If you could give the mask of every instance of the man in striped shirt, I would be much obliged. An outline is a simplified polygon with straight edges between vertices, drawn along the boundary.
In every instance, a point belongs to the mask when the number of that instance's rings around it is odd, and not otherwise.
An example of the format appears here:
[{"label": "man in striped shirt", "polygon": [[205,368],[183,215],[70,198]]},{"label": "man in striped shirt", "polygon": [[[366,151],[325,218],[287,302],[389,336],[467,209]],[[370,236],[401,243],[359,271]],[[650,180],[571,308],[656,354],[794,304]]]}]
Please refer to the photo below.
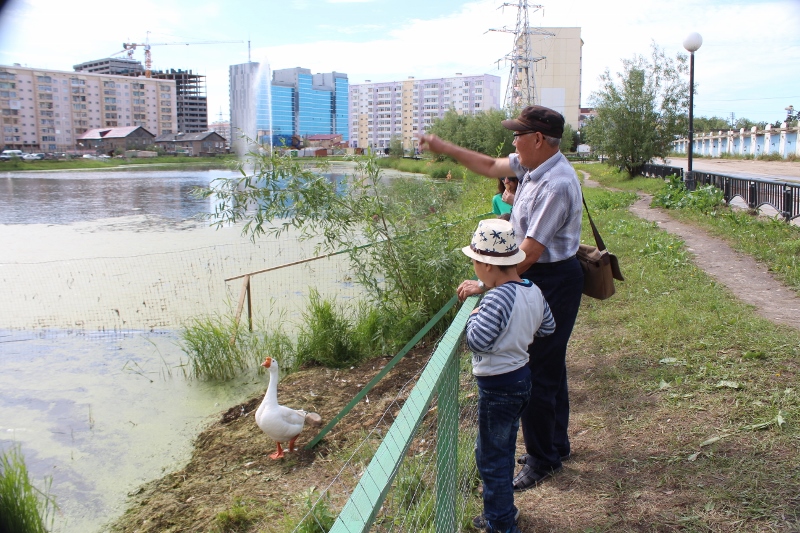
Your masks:
[{"label": "man in striped shirt", "polygon": [[478,411],[478,433],[476,445],[476,463],[483,482],[484,513],[472,521],[476,527],[499,533],[516,533],[518,511],[514,505],[513,476],[519,418],[529,402],[531,389],[528,349],[534,338],[549,335],[555,330],[555,323],[549,307],[538,287],[529,280],[522,280],[515,267],[525,259],[525,253],[518,247],[511,223],[501,219],[488,219],[480,222],[470,245],[461,250],[472,259],[476,276],[488,291],[469,318],[466,327],[466,341],[473,353],[472,363],[479,390]]}]

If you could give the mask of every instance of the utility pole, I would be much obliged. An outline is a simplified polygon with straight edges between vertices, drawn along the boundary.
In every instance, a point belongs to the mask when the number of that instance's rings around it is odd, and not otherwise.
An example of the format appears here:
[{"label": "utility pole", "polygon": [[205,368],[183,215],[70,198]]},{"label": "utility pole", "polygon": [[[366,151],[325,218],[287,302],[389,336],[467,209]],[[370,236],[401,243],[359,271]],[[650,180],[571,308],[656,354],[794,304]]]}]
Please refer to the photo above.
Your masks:
[{"label": "utility pole", "polygon": [[730,114],[729,124],[730,122],[730,128],[732,129],[734,128],[736,124],[735,114],[736,113],[732,112]]},{"label": "utility pole", "polygon": [[518,0],[517,3],[503,3],[499,8],[510,7],[517,7],[516,27],[512,30],[507,28],[487,30],[514,34],[514,45],[512,51],[499,61],[504,60],[510,63],[510,69],[504,104],[507,110],[512,112],[537,103],[536,87],[534,73],[534,64],[546,57],[534,55],[531,45],[531,35],[538,35],[552,37],[556,34],[537,28],[531,28],[529,21],[529,8],[535,12],[544,7],[541,5],[529,4],[526,0]]}]

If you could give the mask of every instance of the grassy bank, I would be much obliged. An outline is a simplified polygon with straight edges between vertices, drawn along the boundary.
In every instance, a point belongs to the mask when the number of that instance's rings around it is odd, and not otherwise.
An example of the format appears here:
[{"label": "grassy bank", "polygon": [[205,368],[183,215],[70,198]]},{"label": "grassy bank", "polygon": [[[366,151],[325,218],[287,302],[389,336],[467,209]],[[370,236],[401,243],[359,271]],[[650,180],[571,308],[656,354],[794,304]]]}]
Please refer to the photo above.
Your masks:
[{"label": "grassy bank", "polygon": [[230,166],[229,156],[217,157],[182,157],[162,156],[153,158],[107,159],[86,159],[80,158],[65,160],[41,160],[27,161],[20,159],[0,162],[0,173],[8,171],[22,171],[33,170],[37,171],[60,170],[91,169],[108,169],[124,167],[135,167],[144,165],[151,166],[156,165],[168,167],[203,167],[226,168]]}]

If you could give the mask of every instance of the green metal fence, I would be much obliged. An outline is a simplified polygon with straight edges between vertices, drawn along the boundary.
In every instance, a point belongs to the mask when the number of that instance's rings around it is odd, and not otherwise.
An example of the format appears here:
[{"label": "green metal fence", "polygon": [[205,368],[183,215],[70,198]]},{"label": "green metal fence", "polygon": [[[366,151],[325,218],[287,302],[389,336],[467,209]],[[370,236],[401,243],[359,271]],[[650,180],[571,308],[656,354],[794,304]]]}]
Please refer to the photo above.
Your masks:
[{"label": "green metal fence", "polygon": [[[404,404],[333,525],[332,533],[350,533],[377,530],[431,530],[442,533],[460,530],[457,509],[463,505],[463,498],[457,498],[459,486],[455,479],[458,474],[459,424],[462,412],[459,399],[459,357],[464,329],[468,318],[478,301],[478,297],[471,297],[463,305],[434,352]],[[433,411],[432,403],[436,401],[435,474],[435,501],[432,522],[408,524],[412,529],[396,522],[375,524],[378,515],[415,438],[419,439],[418,431],[426,416]],[[471,454],[473,435],[461,443],[469,443],[467,452]],[[407,504],[414,499],[400,496],[401,503]]]}]

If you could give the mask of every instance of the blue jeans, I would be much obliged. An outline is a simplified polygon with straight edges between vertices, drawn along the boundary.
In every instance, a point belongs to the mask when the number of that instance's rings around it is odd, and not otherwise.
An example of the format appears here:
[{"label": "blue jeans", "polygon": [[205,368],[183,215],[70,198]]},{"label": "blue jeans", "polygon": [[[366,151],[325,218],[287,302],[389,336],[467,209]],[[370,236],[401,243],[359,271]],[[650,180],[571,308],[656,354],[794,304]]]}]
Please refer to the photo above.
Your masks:
[{"label": "blue jeans", "polygon": [[479,388],[478,413],[478,433],[476,445],[476,462],[483,484],[484,515],[491,526],[490,530],[506,531],[512,528],[516,511],[514,504],[513,479],[515,467],[516,441],[519,427],[519,417],[529,402],[531,387],[531,381],[527,378],[499,388]]},{"label": "blue jeans", "polygon": [[521,418],[523,432],[529,465],[542,474],[561,467],[560,457],[570,454],[570,444],[567,432],[569,417],[569,404],[566,365],[567,346],[579,310],[583,286],[583,272],[577,259],[573,258],[558,263],[542,264],[536,263],[520,277],[533,281],[539,287],[548,303],[556,323],[555,333],[545,337],[536,337],[528,349],[532,388],[531,400]]}]

